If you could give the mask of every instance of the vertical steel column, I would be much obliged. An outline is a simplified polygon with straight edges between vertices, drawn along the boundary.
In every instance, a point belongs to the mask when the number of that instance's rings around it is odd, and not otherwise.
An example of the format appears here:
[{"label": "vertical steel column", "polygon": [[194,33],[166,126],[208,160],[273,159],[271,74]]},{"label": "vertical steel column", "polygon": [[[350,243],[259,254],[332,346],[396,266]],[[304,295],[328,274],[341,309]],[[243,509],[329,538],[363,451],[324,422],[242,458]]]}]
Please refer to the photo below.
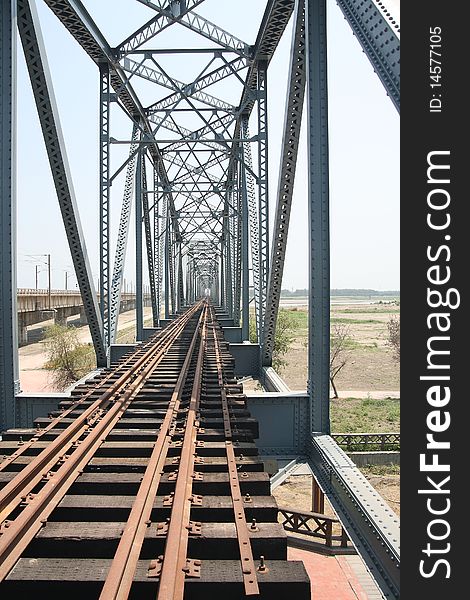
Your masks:
[{"label": "vertical steel column", "polygon": [[184,305],[184,298],[183,275],[182,252],[182,244],[181,239],[178,243],[178,303],[177,301],[178,310],[182,309]]},{"label": "vertical steel column", "polygon": [[145,153],[143,153],[142,164],[142,197],[143,217],[145,236],[147,259],[148,272],[149,278],[152,313],[152,323],[153,327],[157,327],[157,310],[158,312],[155,278],[154,258],[152,236],[150,220],[150,211],[148,197],[148,185],[146,172]]},{"label": "vertical steel column", "polygon": [[226,239],[225,248],[226,253],[225,260],[225,278],[226,300],[226,307],[229,318],[233,318],[233,289],[232,272],[233,268],[232,261],[232,250],[231,252],[232,242],[229,227],[229,220],[226,215],[224,218],[224,226]]},{"label": "vertical steel column", "polygon": [[136,303],[136,341],[141,341],[143,338],[143,277],[142,251],[142,176],[143,170],[142,166],[143,156],[142,148],[139,148],[137,159],[136,182],[135,224],[136,230],[135,240],[136,266],[136,295],[135,299]]},{"label": "vertical steel column", "polygon": [[134,182],[136,163],[136,152],[138,148],[138,142],[140,135],[140,130],[134,122],[132,136],[132,142],[129,152],[129,159],[126,174],[120,220],[117,239],[111,287],[111,300],[109,309],[110,313],[110,338],[111,344],[116,343],[118,319],[120,310],[122,286],[131,214],[132,199],[134,194]]},{"label": "vertical steel column", "polygon": [[165,285],[165,319],[169,319],[170,313],[170,246],[171,242],[170,235],[170,218],[167,204],[167,209],[165,217],[165,234],[164,257]]},{"label": "vertical steel column", "polygon": [[[255,186],[254,179],[250,171],[252,167],[251,146],[250,142],[243,142],[243,155],[244,163],[248,168],[245,173],[248,207],[250,235],[251,258],[254,293],[255,317],[257,339],[260,339],[261,326],[260,319],[260,305],[261,301],[260,278],[259,236],[259,221],[255,193]],[[243,139],[249,138],[248,116],[243,116],[242,123],[242,133]]]},{"label": "vertical steel column", "polygon": [[285,110],[284,125],[275,216],[273,229],[272,244],[267,300],[264,320],[262,364],[269,367],[272,361],[279,304],[280,300],[285,257],[287,248],[290,216],[295,180],[297,157],[299,148],[303,105],[305,92],[306,70],[305,41],[305,21],[304,0],[298,0],[294,14],[294,27],[292,39],[288,87],[288,95]]},{"label": "vertical steel column", "polygon": [[105,348],[109,347],[111,339],[110,306],[111,301],[109,280],[110,266],[109,236],[110,216],[110,100],[110,80],[109,67],[107,63],[99,63],[100,89],[99,107],[100,139],[100,153],[99,168],[100,186],[99,209],[100,277],[100,311],[102,323],[102,335]]},{"label": "vertical steel column", "polygon": [[311,431],[330,433],[329,406],[330,303],[329,208],[328,123],[327,68],[326,5],[326,0],[310,0],[307,4],[306,24],[308,91],[309,197],[309,332],[308,391],[310,397]]},{"label": "vertical steel column", "polygon": [[16,0],[5,0],[0,3],[0,167],[0,252],[0,431],[15,426],[15,396],[19,391],[18,356],[16,261]]},{"label": "vertical steel column", "polygon": [[258,205],[259,223],[259,257],[260,279],[259,332],[258,342],[262,345],[263,338],[264,316],[266,307],[269,265],[269,227],[268,184],[268,125],[267,102],[267,62],[263,60],[258,63],[258,167],[258,179],[259,201]]},{"label": "vertical steel column", "polygon": [[101,318],[84,236],[82,229],[66,152],[66,148],[61,129],[59,116],[35,3],[30,0],[18,0],[18,26],[39,119],[41,127],[67,239],[96,355],[98,366],[105,366],[107,362],[106,350],[103,343]]},{"label": "vertical steel column", "polygon": [[[235,326],[240,326],[240,312],[241,290],[241,217],[242,219],[241,203],[240,184],[238,174],[238,166],[235,162],[233,178],[234,180],[234,186],[232,196],[232,210],[233,233],[234,237],[233,242],[233,254],[234,258],[233,267],[233,273],[234,279],[233,283],[234,295],[234,322]],[[236,205],[236,209],[233,208]]]},{"label": "vertical steel column", "polygon": [[190,303],[190,278],[189,265],[190,264],[186,263],[185,276],[185,306],[188,306]]},{"label": "vertical steel column", "polygon": [[214,292],[215,296],[214,300],[214,304],[220,306],[220,294],[219,275],[218,277],[219,271],[219,260],[218,255],[217,257],[214,270]]},{"label": "vertical steel column", "polygon": [[153,216],[154,220],[153,225],[154,244],[153,246],[154,264],[153,266],[154,272],[156,306],[156,315],[154,315],[154,326],[158,328],[160,324],[161,302],[162,281],[161,262],[161,246],[160,233],[161,229],[160,224],[160,209],[161,203],[160,194],[158,190],[158,172],[156,168],[154,168],[154,201]]},{"label": "vertical steel column", "polygon": [[222,308],[225,309],[226,305],[225,290],[225,263],[224,259],[225,243],[225,232],[223,231],[221,239],[221,251],[220,258],[221,256],[220,265],[220,297],[221,301],[220,303]]},{"label": "vertical steel column", "polygon": [[171,228],[170,227],[169,243],[169,271],[170,305],[171,314],[174,315],[176,311],[175,284],[175,235],[173,219],[172,217],[170,220]]},{"label": "vertical steel column", "polygon": [[[248,202],[246,172],[244,160],[240,161],[240,171],[239,182],[241,197],[241,227],[242,225],[241,246],[242,278],[242,341],[249,341],[249,249],[249,225]],[[242,147],[242,158],[243,156],[243,145]]]}]

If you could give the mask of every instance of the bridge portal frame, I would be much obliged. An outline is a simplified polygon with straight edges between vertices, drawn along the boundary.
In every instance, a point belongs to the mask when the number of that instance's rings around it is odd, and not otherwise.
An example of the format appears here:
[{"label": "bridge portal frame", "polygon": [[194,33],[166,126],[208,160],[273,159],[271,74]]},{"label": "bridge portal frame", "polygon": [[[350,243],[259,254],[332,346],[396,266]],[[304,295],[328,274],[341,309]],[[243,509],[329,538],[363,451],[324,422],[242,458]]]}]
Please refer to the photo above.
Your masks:
[{"label": "bridge portal frame", "polygon": [[[100,132],[101,149],[100,176],[101,308],[97,302],[75,200],[67,158],[34,1],[18,0],[20,33],[69,244],[90,327],[99,367],[106,364],[115,326],[113,308],[119,295],[133,190],[136,198],[136,236],[140,243],[135,266],[138,276],[138,336],[145,337],[142,315],[143,224],[149,267],[160,285],[151,285],[153,313],[160,302],[156,295],[164,280],[166,319],[212,284],[230,318],[238,325],[239,314],[249,315],[247,240],[249,235],[254,279],[257,336],[263,365],[270,366],[285,254],[303,102],[306,88],[310,159],[309,188],[310,326],[309,331],[308,430],[313,440],[305,446],[324,488],[337,498],[359,541],[382,575],[382,586],[396,597],[396,546],[386,537],[385,552],[374,546],[373,538],[362,540],[367,527],[382,533],[362,497],[341,479],[342,469],[348,468],[336,446],[329,443],[328,385],[329,337],[329,248],[326,41],[326,0],[268,0],[256,43],[251,47],[191,11],[205,0],[137,0],[155,11],[155,15],[116,49],[112,49],[79,0],[43,0],[101,69]],[[218,120],[224,134],[218,136],[211,122],[194,132],[177,128],[182,140],[171,143],[172,165],[182,165],[180,144],[187,144],[194,156],[194,139],[213,155],[213,164],[221,164],[222,156],[228,156],[227,185],[223,192],[200,163],[185,173],[201,192],[200,175],[204,172],[211,188],[205,190],[223,198],[221,239],[208,240],[212,257],[185,243],[175,207],[173,190],[184,187],[184,177],[170,181],[166,162],[155,135],[166,119],[159,119],[156,111],[174,109],[181,100],[197,96],[203,102],[228,114]],[[15,224],[15,192],[11,174],[14,167],[15,133],[15,89],[14,30],[16,1],[1,3],[2,42],[1,51],[2,80],[1,129],[1,230],[3,237],[0,302],[0,351],[7,360],[0,361],[1,414],[7,427],[15,424],[14,396],[18,383],[14,306]],[[219,45],[218,56],[230,51],[237,57],[188,86],[179,87],[162,72],[132,63],[131,55],[145,42],[176,22]],[[266,86],[270,60],[295,7],[293,49],[288,86],[289,92],[285,119],[272,254],[269,259],[268,205],[266,176],[268,156]],[[338,3],[396,107],[399,108],[399,37],[397,25],[381,1],[342,0]],[[115,102],[129,117],[133,127],[128,158],[112,176],[109,170],[109,110]],[[109,189],[114,176],[127,167],[127,176],[115,273],[110,281],[109,222]],[[242,68],[248,68],[240,104],[235,108],[204,92],[208,82],[238,74]],[[173,92],[150,110],[144,108],[129,82],[130,74],[165,83]],[[154,194],[153,205],[162,203],[160,228],[150,226],[149,192]],[[255,104],[258,112],[258,130],[256,138],[249,138],[248,119]],[[258,143],[258,165],[254,172],[250,157],[250,144]],[[154,190],[147,189],[146,163],[154,170]],[[332,492],[334,479],[346,493]],[[233,135],[225,135],[229,123],[235,121]],[[161,50],[142,52],[156,56]],[[252,193],[258,186],[258,203]],[[242,336],[248,336],[245,321]],[[346,496],[354,500],[347,507]],[[240,281],[246,287],[240,294]],[[193,109],[202,116],[204,109]],[[185,289],[184,268],[188,275]]]}]

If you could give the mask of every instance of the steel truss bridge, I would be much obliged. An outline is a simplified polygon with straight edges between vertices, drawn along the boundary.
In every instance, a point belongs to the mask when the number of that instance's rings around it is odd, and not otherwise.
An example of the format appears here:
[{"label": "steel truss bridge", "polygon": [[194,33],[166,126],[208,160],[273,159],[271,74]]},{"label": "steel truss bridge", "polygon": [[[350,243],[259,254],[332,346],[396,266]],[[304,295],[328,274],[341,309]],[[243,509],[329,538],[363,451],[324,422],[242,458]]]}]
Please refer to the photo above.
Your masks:
[{"label": "steel truss bridge", "polygon": [[[255,40],[242,40],[197,13],[204,0],[129,0],[129,11],[137,3],[147,8],[149,19],[113,48],[80,0],[42,0],[97,66],[99,86],[99,290],[95,290],[35,0],[6,0],[0,4],[0,154],[0,244],[0,429],[26,427],[56,400],[22,395],[18,376],[16,282],[16,37],[19,32],[57,197],[99,368],[102,373],[126,351],[115,343],[127,245],[131,230],[135,237],[137,339],[144,342],[177,327],[178,315],[191,313],[208,289],[235,361],[235,376],[249,371],[260,376],[272,393],[264,398],[248,397],[248,405],[260,422],[260,449],[266,453],[307,456],[318,482],[387,597],[399,596],[398,526],[395,517],[329,435],[329,195],[326,0],[264,0],[265,9]],[[292,394],[271,368],[304,103],[308,122],[309,332],[308,384],[306,394]],[[393,103],[399,111],[399,26],[392,0],[337,0],[339,6]],[[290,20],[293,24],[277,195],[268,199],[268,99],[271,88],[269,65]],[[158,47],[159,34],[171,28],[185,28],[197,40],[188,47]],[[117,177],[124,180],[116,247],[111,249],[111,197]],[[167,58],[199,66],[191,80],[181,81],[166,68]],[[153,321],[151,329],[143,326],[143,284],[145,272],[149,278]],[[249,344],[250,285],[253,289],[257,344]],[[116,165],[111,159],[114,145],[126,146],[128,158]],[[117,111],[128,120],[128,132],[112,128]],[[237,11],[237,2],[226,1],[226,12]],[[273,230],[269,232],[269,210],[275,210]],[[225,417],[225,440],[231,424]],[[131,224],[131,206],[136,217]]]}]

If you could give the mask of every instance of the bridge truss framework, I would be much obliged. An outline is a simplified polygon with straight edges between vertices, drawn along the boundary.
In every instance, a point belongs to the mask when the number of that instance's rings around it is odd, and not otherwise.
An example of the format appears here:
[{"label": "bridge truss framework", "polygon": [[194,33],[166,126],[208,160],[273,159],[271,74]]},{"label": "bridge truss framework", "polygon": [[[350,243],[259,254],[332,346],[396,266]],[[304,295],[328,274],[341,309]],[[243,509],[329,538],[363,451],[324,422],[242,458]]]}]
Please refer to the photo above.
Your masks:
[{"label": "bridge truss framework", "polygon": [[[159,327],[208,288],[246,342],[249,338],[250,274],[252,279],[260,369],[271,365],[287,242],[304,99],[307,103],[309,168],[308,196],[309,218],[309,352],[304,447],[313,462],[318,479],[349,526],[348,531],[386,591],[397,596],[399,554],[393,525],[387,532],[381,525],[380,509],[368,487],[329,436],[329,201],[326,0],[268,0],[255,42],[249,44],[201,16],[197,9],[205,0],[134,0],[149,9],[149,19],[115,48],[110,45],[80,0],[38,0],[44,2],[97,66],[99,86],[99,215],[100,279],[99,300],[94,286],[35,2],[31,0],[7,0],[0,4],[0,90],[0,184],[1,196],[0,219],[0,422],[2,428],[15,426],[15,400],[19,392],[16,320],[16,195],[15,191],[16,113],[16,28],[19,32],[67,238],[99,367],[106,366],[115,340],[128,237],[133,227],[136,241],[136,289],[137,339],[144,339],[143,281],[146,270],[150,284],[153,327]],[[399,26],[387,2],[378,0],[341,0],[337,2],[395,106],[399,109]],[[291,18],[293,26],[277,197],[268,199],[269,134],[268,129],[269,66],[279,42]],[[199,37],[200,47],[156,49],[151,46],[160,33],[172,27],[183,27]],[[110,201],[114,182],[121,173],[125,175],[116,247],[111,247]],[[178,81],[163,65],[168,55],[204,65],[192,81]],[[116,139],[113,127],[114,110],[127,115],[130,129],[125,139]],[[138,80],[153,84],[155,99],[145,104],[133,83]],[[128,149],[127,159],[116,167],[111,160],[113,144],[124,144]],[[231,82],[236,93],[229,102],[217,92],[219,82]],[[274,228],[269,233],[269,209],[274,204]],[[227,2],[227,10],[236,10],[236,2]],[[134,203],[135,221],[131,224],[131,208]]]}]

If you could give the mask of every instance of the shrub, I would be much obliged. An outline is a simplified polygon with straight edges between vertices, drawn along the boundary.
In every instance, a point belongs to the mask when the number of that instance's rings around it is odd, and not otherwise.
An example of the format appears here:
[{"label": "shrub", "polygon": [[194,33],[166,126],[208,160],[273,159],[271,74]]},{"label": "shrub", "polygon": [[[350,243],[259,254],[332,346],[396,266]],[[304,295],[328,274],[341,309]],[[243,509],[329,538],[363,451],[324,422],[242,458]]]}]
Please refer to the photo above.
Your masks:
[{"label": "shrub", "polygon": [[79,379],[94,368],[95,360],[94,353],[91,345],[80,343],[76,330],[74,328],[60,325],[54,325],[46,329],[46,340],[45,342],[48,359],[45,368],[52,371],[53,382],[56,389],[63,389]]}]

